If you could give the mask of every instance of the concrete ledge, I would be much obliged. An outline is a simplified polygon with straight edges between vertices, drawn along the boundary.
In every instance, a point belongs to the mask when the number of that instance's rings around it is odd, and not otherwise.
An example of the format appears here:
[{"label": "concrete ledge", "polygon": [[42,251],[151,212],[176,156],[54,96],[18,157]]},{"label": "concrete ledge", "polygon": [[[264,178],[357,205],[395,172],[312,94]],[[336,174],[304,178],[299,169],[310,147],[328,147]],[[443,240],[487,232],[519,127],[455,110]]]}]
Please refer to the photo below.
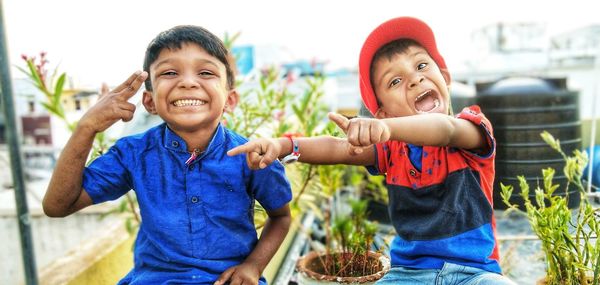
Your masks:
[{"label": "concrete ledge", "polygon": [[122,220],[118,220],[104,230],[100,231],[100,235],[95,238],[82,243],[63,257],[54,261],[41,270],[39,279],[41,285],[76,284],[94,285],[115,284],[133,267],[133,258],[132,247],[135,236],[130,236],[126,230]]},{"label": "concrete ledge", "polygon": [[[133,266],[133,253],[132,249],[135,237],[128,234],[122,220],[118,220],[103,230],[99,231],[100,235],[82,243],[63,257],[57,259],[41,270],[39,278],[41,285],[100,285],[115,284],[129,272]],[[263,272],[264,276],[270,284],[277,274],[281,265],[286,257],[288,249],[298,229],[298,222],[294,219],[289,232],[278,251]]]}]

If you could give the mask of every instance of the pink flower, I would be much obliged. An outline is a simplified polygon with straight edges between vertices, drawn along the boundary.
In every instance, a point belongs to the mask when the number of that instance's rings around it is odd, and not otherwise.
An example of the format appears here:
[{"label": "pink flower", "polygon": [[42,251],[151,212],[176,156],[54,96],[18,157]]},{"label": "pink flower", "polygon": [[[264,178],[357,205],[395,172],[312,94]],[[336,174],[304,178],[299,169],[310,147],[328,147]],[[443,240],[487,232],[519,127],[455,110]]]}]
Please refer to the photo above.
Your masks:
[{"label": "pink flower", "polygon": [[276,121],[281,121],[283,118],[285,114],[285,111],[283,110],[275,110],[273,113],[273,119],[278,120]]},{"label": "pink flower", "polygon": [[292,83],[296,80],[296,77],[293,71],[291,70],[289,70],[286,74],[286,85],[290,85]]}]

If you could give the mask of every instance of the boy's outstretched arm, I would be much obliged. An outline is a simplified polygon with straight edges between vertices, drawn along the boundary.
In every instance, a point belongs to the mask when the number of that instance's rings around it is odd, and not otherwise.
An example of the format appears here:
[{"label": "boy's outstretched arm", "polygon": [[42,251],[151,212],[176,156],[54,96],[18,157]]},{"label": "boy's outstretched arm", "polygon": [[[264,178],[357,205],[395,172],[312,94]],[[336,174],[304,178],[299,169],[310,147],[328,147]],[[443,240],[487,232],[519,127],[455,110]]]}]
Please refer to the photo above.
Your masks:
[{"label": "boy's outstretched arm", "polygon": [[470,150],[486,149],[489,147],[483,129],[468,120],[456,118],[448,115],[435,113],[437,114],[422,114],[410,116],[384,119],[380,120],[390,129],[390,139],[395,140],[402,141],[416,145],[437,146],[450,146]]},{"label": "boy's outstretched arm", "polygon": [[214,284],[217,285],[225,284],[228,280],[230,285],[251,284],[257,284],[260,277],[265,268],[276,252],[283,241],[289,230],[291,221],[291,216],[288,204],[276,210],[267,211],[268,217],[257,244],[251,253],[244,262],[225,271],[221,275]]},{"label": "boy's outstretched arm", "polygon": [[130,76],[126,81],[109,93],[106,86],[102,87],[100,99],[84,114],[61,153],[55,167],[42,203],[45,214],[51,217],[64,217],[92,204],[92,200],[82,188],[83,171],[96,134],[105,130],[119,120],[128,121],[132,119],[136,106],[127,101],[135,94],[147,77],[147,73],[138,71]]},{"label": "boy's outstretched arm", "polygon": [[[298,160],[305,163],[329,165],[334,164],[361,165],[373,165],[375,160],[373,147],[355,147],[348,143],[348,140],[329,136],[319,136],[317,137],[308,137],[294,138],[298,143],[300,156]],[[231,149],[226,153],[230,156],[246,153],[247,163],[251,169],[262,169],[277,159],[281,159],[292,152],[292,144],[289,138],[261,138],[252,140],[245,144]]]},{"label": "boy's outstretched arm", "polygon": [[388,140],[392,140],[401,141],[416,145],[427,146],[450,146],[465,149],[473,150],[485,148],[487,147],[486,137],[482,129],[478,126],[467,120],[457,118],[447,115],[434,113],[382,119],[360,118],[348,119],[338,114],[330,114],[330,119],[336,123],[347,135],[348,142],[353,146],[362,147],[384,142]]}]

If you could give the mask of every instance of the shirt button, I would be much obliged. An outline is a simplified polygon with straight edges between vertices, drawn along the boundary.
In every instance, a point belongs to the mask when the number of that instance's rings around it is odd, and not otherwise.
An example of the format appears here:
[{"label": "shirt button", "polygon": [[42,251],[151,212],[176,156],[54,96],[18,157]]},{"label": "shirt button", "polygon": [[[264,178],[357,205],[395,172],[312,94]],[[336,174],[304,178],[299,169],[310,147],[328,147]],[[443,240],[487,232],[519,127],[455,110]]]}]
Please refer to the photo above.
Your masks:
[{"label": "shirt button", "polygon": [[192,204],[193,203],[197,203],[199,200],[197,196],[193,196],[191,199]]},{"label": "shirt button", "polygon": [[414,177],[416,176],[416,171],[414,169],[410,169],[409,174]]},{"label": "shirt button", "polygon": [[179,146],[179,142],[177,141],[172,141],[172,143],[171,143],[173,147],[178,147]]},{"label": "shirt button", "polygon": [[188,168],[189,170],[193,170],[194,169],[194,165],[192,164],[193,165],[189,165]]}]

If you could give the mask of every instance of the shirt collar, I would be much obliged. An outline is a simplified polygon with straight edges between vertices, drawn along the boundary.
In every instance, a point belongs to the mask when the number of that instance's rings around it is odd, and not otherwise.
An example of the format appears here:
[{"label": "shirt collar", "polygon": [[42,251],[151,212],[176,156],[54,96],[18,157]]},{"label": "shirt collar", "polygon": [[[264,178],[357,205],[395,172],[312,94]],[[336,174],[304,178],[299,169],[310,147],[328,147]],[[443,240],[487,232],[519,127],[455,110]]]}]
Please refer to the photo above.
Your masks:
[{"label": "shirt collar", "polygon": [[[163,146],[168,149],[175,151],[182,152],[187,152],[187,145],[185,141],[167,126],[166,122],[164,125],[164,130]],[[206,154],[210,153],[214,150],[221,146],[225,140],[225,130],[220,121],[206,149],[203,153]]]}]

